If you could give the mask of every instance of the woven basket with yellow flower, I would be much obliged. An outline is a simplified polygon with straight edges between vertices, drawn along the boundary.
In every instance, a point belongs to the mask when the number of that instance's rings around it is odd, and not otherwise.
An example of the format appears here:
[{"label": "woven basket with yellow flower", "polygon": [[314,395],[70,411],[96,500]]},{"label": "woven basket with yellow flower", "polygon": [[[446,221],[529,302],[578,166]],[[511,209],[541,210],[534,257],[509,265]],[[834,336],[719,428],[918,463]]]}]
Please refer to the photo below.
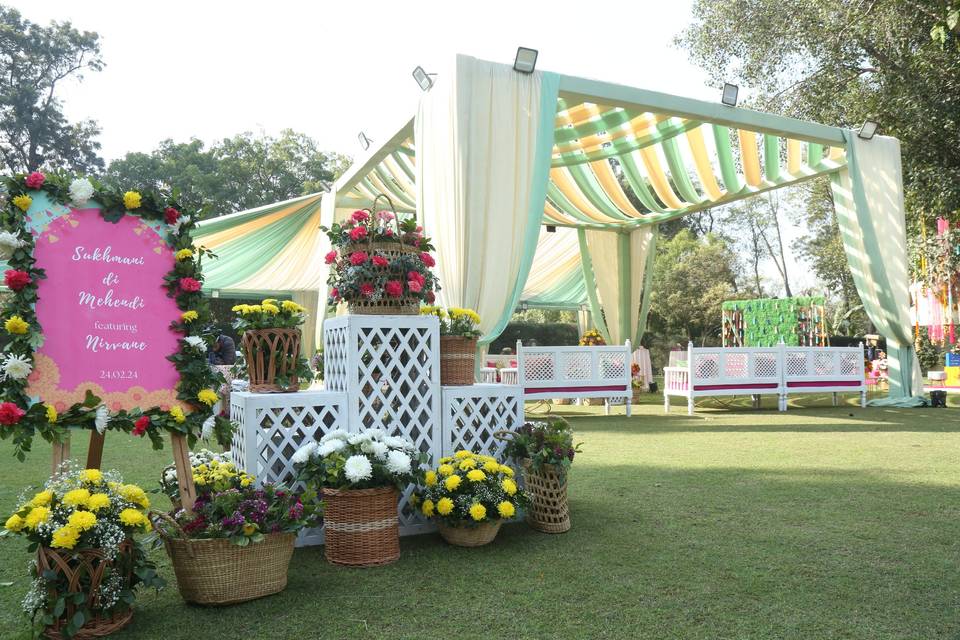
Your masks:
[{"label": "woven basket with yellow flower", "polygon": [[440,321],[440,343],[441,385],[474,385],[477,340],[481,334],[479,329],[480,317],[475,310],[453,307],[445,309],[438,306],[423,306],[420,315],[436,315]]},{"label": "woven basket with yellow flower", "polygon": [[241,343],[248,373],[251,392],[283,392],[298,391],[300,377],[309,379],[310,371],[305,359],[300,357],[300,325],[304,322],[306,309],[293,301],[280,301],[273,299],[266,299],[256,305],[241,304],[232,308],[235,314],[234,327],[242,336]]},{"label": "woven basket with yellow flower", "polygon": [[426,472],[423,481],[414,498],[423,515],[435,519],[441,536],[450,544],[469,547],[485,545],[494,540],[503,521],[512,519],[520,509],[529,505],[529,499],[516,483],[513,469],[490,456],[459,450],[454,456],[441,458],[437,469]]},{"label": "woven basket with yellow flower", "polygon": [[23,502],[6,521],[3,535],[25,536],[38,551],[31,569],[33,582],[23,601],[23,608],[49,638],[98,638],[126,626],[132,618],[134,597],[137,589],[162,587],[165,583],[158,575],[146,552],[134,538],[134,534],[151,528],[146,512],[151,504],[144,490],[138,486],[124,483],[117,473],[90,469],[81,470],[67,467],[48,481],[42,490]]}]

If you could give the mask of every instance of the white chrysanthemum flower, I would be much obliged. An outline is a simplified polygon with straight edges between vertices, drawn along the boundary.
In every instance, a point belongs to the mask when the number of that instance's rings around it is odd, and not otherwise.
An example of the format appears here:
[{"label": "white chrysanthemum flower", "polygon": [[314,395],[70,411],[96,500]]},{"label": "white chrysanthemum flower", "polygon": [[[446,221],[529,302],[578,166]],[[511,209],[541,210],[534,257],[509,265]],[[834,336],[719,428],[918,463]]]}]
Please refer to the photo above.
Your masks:
[{"label": "white chrysanthemum flower", "polygon": [[190,221],[190,217],[185,215],[181,215],[173,224],[169,225],[170,230],[173,235],[178,235],[182,226]]},{"label": "white chrysanthemum flower", "polygon": [[323,458],[333,453],[341,450],[347,446],[346,442],[342,440],[337,439],[322,443],[317,449],[316,452],[316,456]]},{"label": "white chrysanthemum flower", "polygon": [[347,459],[344,466],[344,472],[346,477],[350,482],[357,483],[371,478],[373,469],[369,459],[363,455],[354,455]]},{"label": "white chrysanthemum flower", "polygon": [[20,380],[27,378],[32,373],[32,364],[29,356],[21,355],[16,355],[10,354],[3,363],[3,374],[5,378]]},{"label": "white chrysanthemum flower", "polygon": [[87,178],[77,178],[72,181],[69,187],[70,202],[74,207],[79,207],[87,203],[94,193],[94,187]]},{"label": "white chrysanthemum flower", "polygon": [[384,442],[392,449],[408,449],[412,450],[414,446],[412,442],[405,438],[392,436],[385,439]]},{"label": "white chrysanthemum flower", "polygon": [[164,476],[164,481],[167,483],[173,483],[177,481],[177,474],[175,468],[170,468],[165,471]]},{"label": "white chrysanthemum flower", "polygon": [[348,437],[348,432],[342,429],[334,429],[323,436],[320,440],[321,443],[325,443],[334,440],[338,440],[345,441]]},{"label": "white chrysanthemum flower", "polygon": [[383,442],[374,442],[370,444],[371,451],[378,459],[382,461],[386,460],[387,455],[389,451],[389,448],[387,444]]},{"label": "white chrysanthemum flower", "polygon": [[189,336],[184,339],[187,344],[201,352],[207,352],[207,346],[205,342],[202,337],[196,336]]},{"label": "white chrysanthemum flower", "polygon": [[365,433],[360,433],[351,435],[347,438],[347,442],[351,445],[360,445],[370,441],[370,437]]},{"label": "white chrysanthemum flower", "polygon": [[0,259],[6,260],[10,258],[15,250],[22,247],[26,243],[19,237],[19,232],[15,233],[7,231],[0,231]]},{"label": "white chrysanthemum flower", "polygon": [[372,428],[363,432],[370,440],[383,440],[387,435],[382,429],[378,428]]},{"label": "white chrysanthemum flower", "polygon": [[388,470],[395,474],[403,474],[410,473],[411,469],[411,459],[405,452],[392,450],[388,453],[386,463]]},{"label": "white chrysanthemum flower", "polygon": [[215,416],[211,414],[202,424],[200,438],[203,440],[209,440],[213,434],[215,423]]},{"label": "white chrysanthemum flower", "polygon": [[317,444],[314,442],[310,442],[300,448],[292,455],[291,460],[294,464],[301,464],[306,463],[317,450]]},{"label": "white chrysanthemum flower", "polygon": [[95,420],[95,425],[99,434],[104,434],[108,426],[111,419],[110,413],[108,409],[105,405],[101,405],[96,409]]}]

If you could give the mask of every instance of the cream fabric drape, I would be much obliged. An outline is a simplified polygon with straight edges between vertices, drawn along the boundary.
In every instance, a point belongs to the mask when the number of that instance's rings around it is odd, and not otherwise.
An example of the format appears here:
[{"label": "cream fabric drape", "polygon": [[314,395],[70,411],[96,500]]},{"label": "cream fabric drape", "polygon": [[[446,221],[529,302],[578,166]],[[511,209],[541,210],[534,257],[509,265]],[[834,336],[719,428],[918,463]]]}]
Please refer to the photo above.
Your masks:
[{"label": "cream fabric drape", "polygon": [[520,74],[506,66],[457,55],[453,69],[441,70],[435,86],[421,97],[415,125],[418,215],[436,247],[437,271],[441,284],[440,303],[476,309],[481,318],[481,330],[486,336],[499,325],[505,314],[510,312],[527,273],[521,273],[521,264],[532,262],[531,231],[535,234],[543,208],[542,200],[534,216],[530,215],[532,194],[537,191],[538,128],[541,120],[542,73]]}]

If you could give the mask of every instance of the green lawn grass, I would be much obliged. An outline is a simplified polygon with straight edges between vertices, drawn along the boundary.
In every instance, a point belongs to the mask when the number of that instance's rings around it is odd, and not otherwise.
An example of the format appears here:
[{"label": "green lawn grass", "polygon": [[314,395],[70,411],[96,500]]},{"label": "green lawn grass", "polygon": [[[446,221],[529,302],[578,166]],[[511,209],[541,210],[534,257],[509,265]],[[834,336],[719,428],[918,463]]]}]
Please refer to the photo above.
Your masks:
[{"label": "green lawn grass", "polygon": [[[133,624],[115,638],[441,638],[800,638],[924,639],[960,637],[960,550],[957,540],[960,491],[960,414],[952,410],[830,407],[824,398],[806,398],[786,413],[766,410],[728,409],[707,401],[692,418],[681,407],[664,416],[658,396],[651,396],[632,418],[599,416],[599,408],[557,407],[554,411],[570,417],[584,448],[572,472],[570,494],[573,529],[564,535],[541,535],[520,524],[504,527],[495,543],[485,548],[461,549],[446,546],[435,534],[402,539],[402,560],[389,567],[363,570],[339,568],[325,563],[321,546],[296,551],[287,590],[276,596],[222,610],[183,605],[163,551],[156,555],[171,586],[159,595],[145,594],[138,603]],[[28,638],[18,603],[28,584],[23,540],[0,540],[0,582],[14,583],[0,588],[0,638]],[[170,452],[152,452],[144,441],[110,434],[103,466],[120,470],[131,481],[152,485]],[[0,509],[11,510],[23,485],[41,482],[49,470],[49,448],[39,445],[25,465],[8,456],[0,469]]]}]

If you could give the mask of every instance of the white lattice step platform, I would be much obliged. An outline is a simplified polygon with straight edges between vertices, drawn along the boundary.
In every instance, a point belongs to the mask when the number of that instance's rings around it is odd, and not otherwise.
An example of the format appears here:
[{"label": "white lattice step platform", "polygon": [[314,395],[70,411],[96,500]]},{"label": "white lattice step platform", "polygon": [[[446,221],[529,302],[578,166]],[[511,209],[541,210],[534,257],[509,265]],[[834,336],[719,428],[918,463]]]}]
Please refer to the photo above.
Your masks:
[{"label": "white lattice step platform", "polygon": [[[231,418],[239,427],[234,433],[231,451],[234,463],[240,468],[256,476],[258,482],[282,482],[298,490],[303,487],[294,483],[295,473],[291,459],[294,452],[310,440],[318,440],[326,433],[335,429],[347,429],[347,397],[345,393],[326,391],[310,391],[306,392],[268,394],[262,393],[236,392],[231,394]],[[322,530],[318,528],[303,531],[297,544],[319,544],[323,542]]]},{"label": "white lattice step platform", "polygon": [[452,455],[457,449],[466,449],[477,453],[498,456],[504,445],[503,441],[497,440],[493,435],[500,430],[513,430],[523,422],[523,389],[518,385],[492,384],[476,384],[468,386],[442,386],[443,408],[443,455]]},{"label": "white lattice step platform", "polygon": [[[349,430],[355,432],[365,428],[380,427],[393,434],[409,438],[422,451],[437,457],[442,448],[441,431],[441,397],[439,379],[439,320],[434,316],[386,316],[353,314],[327,319],[324,323],[324,364],[326,389],[347,393]],[[401,497],[400,522],[402,535],[433,529],[408,503],[412,487]]]}]

